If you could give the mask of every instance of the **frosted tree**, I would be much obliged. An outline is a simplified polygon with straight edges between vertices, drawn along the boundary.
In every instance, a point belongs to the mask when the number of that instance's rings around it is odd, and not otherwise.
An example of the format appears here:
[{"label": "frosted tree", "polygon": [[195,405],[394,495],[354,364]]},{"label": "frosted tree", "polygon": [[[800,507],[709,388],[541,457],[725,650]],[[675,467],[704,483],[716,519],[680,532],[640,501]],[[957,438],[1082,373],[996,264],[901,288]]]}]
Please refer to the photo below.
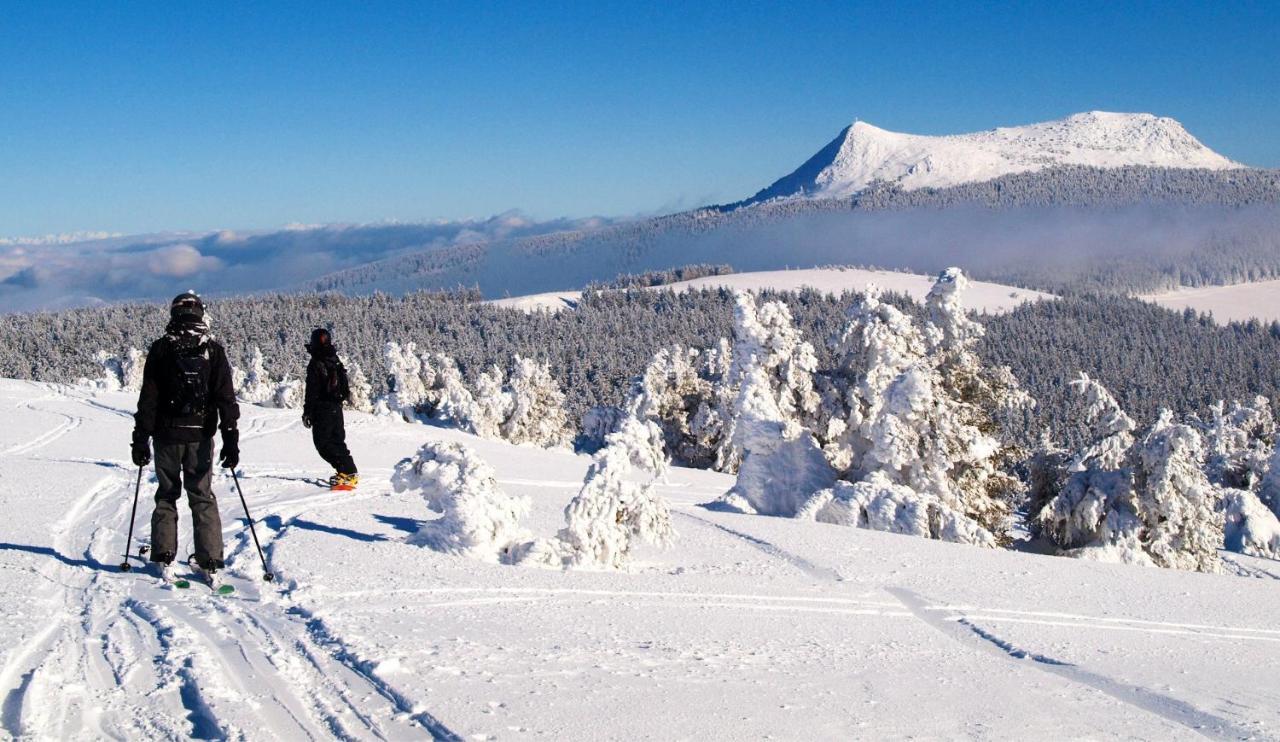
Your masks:
[{"label": "frosted tree", "polygon": [[508,393],[511,401],[510,412],[500,425],[501,437],[513,443],[528,443],[545,447],[566,446],[572,441],[573,433],[565,408],[565,398],[558,382],[552,377],[548,364],[516,355],[513,360],[512,369],[508,384]]},{"label": "frosted tree", "polygon": [[474,401],[466,417],[458,421],[462,428],[479,436],[489,438],[502,438],[502,425],[510,417],[515,404],[510,391],[506,386],[504,371],[496,364],[492,364],[489,368],[479,374],[475,386]]},{"label": "frosted tree", "polygon": [[102,368],[102,376],[90,383],[97,388],[109,391],[140,391],[142,383],[142,374],[147,354],[135,348],[129,348],[123,354],[113,355],[105,351],[98,351],[94,356],[94,360]]},{"label": "frosted tree", "polygon": [[1250,490],[1258,488],[1268,467],[1268,460],[1274,447],[1276,427],[1275,420],[1268,398],[1258,395],[1247,405],[1235,400],[1229,410],[1221,400],[1210,406],[1211,421],[1197,425],[1206,437],[1206,457],[1205,471],[1212,483],[1224,487]]},{"label": "frosted tree", "polygon": [[394,341],[388,341],[384,347],[383,360],[387,373],[388,393],[386,399],[387,406],[392,412],[400,415],[407,421],[417,420],[422,407],[426,403],[428,395],[423,378],[423,363],[417,352],[415,343],[411,342],[402,345]]},{"label": "frosted tree", "polygon": [[275,386],[271,400],[272,406],[284,409],[299,409],[303,407],[305,394],[303,382],[297,379],[286,378]]},{"label": "frosted tree", "polygon": [[1190,425],[1174,424],[1172,412],[1166,409],[1139,445],[1135,475],[1138,515],[1143,524],[1143,540],[1145,549],[1158,566],[1206,572],[1221,571],[1218,550],[1224,545],[1223,516],[1218,507],[1218,493],[1202,470],[1203,445],[1200,436]]},{"label": "frosted tree", "polygon": [[835,474],[813,437],[779,409],[774,386],[764,366],[751,355],[735,408],[734,447],[743,453],[735,484],[721,500],[722,505],[742,512],[793,517],[815,492],[831,487],[835,480]]},{"label": "frosted tree", "polygon": [[[1016,448],[1005,441],[996,415],[1031,403],[1007,368],[985,366],[972,349],[983,329],[965,314],[960,297],[968,281],[956,268],[942,272],[929,295],[930,321],[920,328],[910,317],[882,301],[872,288],[850,308],[848,321],[837,348],[847,396],[844,406],[818,414],[827,457],[846,480],[856,483],[878,474],[890,483],[911,491],[949,519],[968,518],[973,527],[945,529],[949,537],[968,538],[985,545],[1007,543],[1011,516],[1022,486],[1008,471],[1020,457]],[[877,490],[891,495],[903,490]]]},{"label": "frosted tree", "polygon": [[125,353],[121,365],[121,389],[128,391],[140,391],[142,386],[145,363],[147,354],[136,348],[129,348]]},{"label": "frosted tree", "polygon": [[431,510],[441,514],[440,518],[426,522],[414,537],[416,542],[436,550],[493,562],[515,562],[527,547],[529,536],[520,523],[531,507],[528,499],[506,495],[499,489],[494,472],[474,451],[458,443],[432,442],[422,446],[415,456],[401,460],[396,466],[392,478],[392,485],[396,492],[419,492]]},{"label": "frosted tree", "polygon": [[[891,305],[880,301],[878,289],[871,284],[848,310],[847,322],[836,348],[841,371],[847,380],[847,398],[842,409],[827,409],[823,431],[827,440],[826,451],[833,465],[845,478],[856,479],[863,475],[862,462],[873,441],[870,426],[881,413],[888,389],[900,376],[924,360],[927,346],[925,337],[912,319]],[[842,410],[846,416],[843,420],[837,416]]]},{"label": "frosted tree", "polygon": [[[742,436],[735,431],[740,423],[742,390],[748,376],[759,371],[767,387],[755,391],[768,394],[789,439],[797,438],[803,428],[813,428],[818,412],[819,398],[814,387],[813,375],[817,367],[816,352],[795,327],[789,310],[783,302],[771,301],[758,306],[752,295],[740,291],[735,296],[735,307],[732,358],[728,384],[721,391],[721,418],[726,420],[716,467],[722,471],[737,471],[743,459]],[[726,408],[722,402],[734,399],[734,406]]]},{"label": "frosted tree", "polygon": [[536,541],[527,557],[528,562],[559,566],[617,569],[624,568],[638,541],[665,547],[675,538],[668,503],[654,491],[653,481],[665,471],[666,463],[661,432],[654,423],[629,416],[620,429],[607,437],[606,444],[594,457],[581,489],[565,509],[566,525],[555,539]]},{"label": "frosted tree", "polygon": [[1278,517],[1280,517],[1280,445],[1277,445],[1269,461],[1267,469],[1258,489],[1258,498],[1262,504]]},{"label": "frosted tree", "polygon": [[[1032,513],[1034,527],[1066,553],[1138,564],[1152,564],[1140,541],[1141,522],[1138,517],[1133,471],[1129,464],[1136,425],[1105,387],[1083,374],[1070,384],[1081,400],[1084,420],[1090,427],[1091,437],[1075,455],[1061,457],[1065,465],[1060,491],[1032,492],[1032,501],[1044,503],[1038,512]],[[1044,481],[1053,482],[1054,478],[1045,476]]]},{"label": "frosted tree", "polygon": [[348,378],[350,393],[349,403],[351,408],[356,411],[368,413],[372,412],[374,408],[374,403],[371,385],[359,364],[352,360],[348,360],[344,358],[342,362],[348,371]]},{"label": "frosted tree", "polygon": [[418,409],[431,418],[451,421],[460,428],[467,429],[469,421],[473,413],[474,399],[471,393],[467,388],[457,363],[452,357],[442,353],[421,357],[421,376],[424,387],[424,400]]},{"label": "frosted tree", "polygon": [[720,347],[700,351],[677,345],[658,350],[635,382],[624,406],[632,415],[656,423],[662,431],[667,450],[676,462],[697,468],[713,468],[726,431],[727,423],[718,390],[728,375],[728,359],[731,353],[727,341],[722,338]]},{"label": "frosted tree", "polygon": [[266,362],[263,354],[259,347],[254,346],[251,352],[249,366],[236,390],[238,399],[242,402],[249,404],[262,405],[270,405],[275,403],[277,385],[273,384],[266,368]]}]

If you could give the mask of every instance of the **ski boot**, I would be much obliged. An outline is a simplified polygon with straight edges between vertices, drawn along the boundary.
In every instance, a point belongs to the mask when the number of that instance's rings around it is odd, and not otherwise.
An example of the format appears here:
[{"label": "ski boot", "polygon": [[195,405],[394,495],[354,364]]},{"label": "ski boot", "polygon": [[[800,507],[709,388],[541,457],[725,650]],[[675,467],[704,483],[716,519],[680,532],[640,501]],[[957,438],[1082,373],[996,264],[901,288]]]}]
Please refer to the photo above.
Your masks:
[{"label": "ski boot", "polygon": [[195,559],[193,554],[189,562],[195,572],[206,585],[217,594],[222,595],[229,594],[234,591],[233,587],[224,581],[221,570],[224,566],[223,561],[209,561],[203,563]]},{"label": "ski boot", "polygon": [[335,491],[353,491],[356,487],[358,483],[358,475],[354,474],[344,474],[340,473],[335,475],[332,481],[331,489]]}]

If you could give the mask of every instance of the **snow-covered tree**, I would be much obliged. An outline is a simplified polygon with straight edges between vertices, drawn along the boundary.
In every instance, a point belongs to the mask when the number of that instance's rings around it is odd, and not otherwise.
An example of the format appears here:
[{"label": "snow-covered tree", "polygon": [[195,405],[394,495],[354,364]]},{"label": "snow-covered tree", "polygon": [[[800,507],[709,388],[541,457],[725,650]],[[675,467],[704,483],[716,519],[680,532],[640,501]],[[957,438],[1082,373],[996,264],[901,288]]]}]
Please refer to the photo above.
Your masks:
[{"label": "snow-covered tree", "polygon": [[783,302],[771,301],[758,306],[752,294],[738,292],[735,296],[735,307],[732,358],[728,384],[720,393],[722,401],[734,397],[735,405],[719,415],[727,419],[716,466],[720,471],[737,471],[743,460],[743,436],[735,430],[741,424],[743,389],[749,375],[759,373],[764,386],[756,389],[753,394],[767,394],[789,440],[800,437],[802,429],[812,429],[816,422],[820,399],[815,389],[813,377],[817,364],[815,351],[795,327],[789,310]]},{"label": "snow-covered tree", "polygon": [[238,400],[247,404],[264,405],[274,404],[277,390],[277,385],[273,383],[267,371],[264,355],[259,347],[254,346],[251,352],[250,361],[248,369],[243,375],[236,389]]},{"label": "snow-covered tree", "polygon": [[305,401],[305,393],[303,380],[285,378],[275,386],[272,398],[272,406],[283,409],[301,409]]},{"label": "snow-covered tree", "polygon": [[479,436],[489,438],[501,438],[503,424],[511,414],[514,408],[514,401],[506,384],[504,370],[496,364],[494,364],[479,374],[475,385],[474,402],[466,418],[458,421],[462,428]]},{"label": "snow-covered tree", "polygon": [[344,358],[343,365],[348,371],[348,378],[350,393],[351,394],[349,404],[353,410],[368,413],[374,410],[374,402],[372,392],[372,386],[358,363]]},{"label": "snow-covered tree", "polygon": [[733,430],[735,450],[742,451],[736,484],[722,499],[722,504],[743,512],[780,516],[794,516],[815,492],[831,487],[835,480],[835,474],[812,435],[781,411],[767,369],[751,356],[739,393]]},{"label": "snow-covered tree", "polygon": [[137,391],[141,390],[143,369],[145,365],[146,353],[136,348],[129,348],[119,355],[113,355],[105,351],[98,351],[94,356],[94,360],[102,368],[102,374],[98,379],[88,382],[97,388],[109,391]]},{"label": "snow-covered tree", "polygon": [[529,443],[545,447],[565,446],[571,442],[573,434],[564,405],[564,395],[557,381],[552,377],[547,364],[516,355],[513,360],[512,369],[508,383],[511,406],[510,412],[500,425],[500,435],[506,440],[513,443]]},{"label": "snow-covered tree", "polygon": [[1263,505],[1253,493],[1246,490],[1227,488],[1221,491],[1220,508],[1224,516],[1224,545],[1228,550],[1249,555],[1271,559],[1280,559],[1280,521],[1273,512]]},{"label": "snow-covered tree", "polygon": [[421,371],[425,390],[425,401],[421,409],[429,416],[433,418],[453,421],[458,427],[466,429],[473,412],[475,401],[471,393],[467,388],[456,361],[452,357],[442,353],[436,353],[421,359]]},{"label": "snow-covered tree", "polygon": [[1169,410],[1163,411],[1155,424],[1135,443],[1136,424],[1102,385],[1083,374],[1072,384],[1084,403],[1084,418],[1092,428],[1092,438],[1073,456],[1059,458],[1065,464],[1059,476],[1038,476],[1039,487],[1061,486],[1057,493],[1035,492],[1030,501],[1044,504],[1032,517],[1037,529],[1068,555],[1129,563],[1211,572],[1219,570],[1217,550],[1224,545],[1223,516],[1218,502],[1220,490],[1210,483],[1203,470],[1203,441],[1192,426],[1175,423]]},{"label": "snow-covered tree", "polygon": [[402,345],[394,341],[388,341],[384,347],[383,360],[387,373],[388,393],[385,400],[388,407],[393,413],[399,414],[407,421],[417,420],[422,407],[427,401],[428,395],[423,379],[423,363],[417,352],[415,343],[411,342]]},{"label": "snow-covered tree", "polygon": [[1211,482],[1222,487],[1252,490],[1258,487],[1268,467],[1268,461],[1275,444],[1276,422],[1268,397],[1256,396],[1249,404],[1233,401],[1229,410],[1221,400],[1210,406],[1211,418],[1207,423],[1195,422],[1206,439],[1206,459],[1205,470]]},{"label": "snow-covered tree", "polygon": [[474,451],[458,443],[433,442],[423,445],[414,457],[401,460],[393,472],[392,485],[396,492],[417,491],[422,495],[430,509],[442,514],[441,518],[425,522],[416,535],[416,541],[433,549],[493,562],[514,562],[527,547],[529,536],[520,521],[530,510],[528,498],[508,496],[499,489],[494,472]]},{"label": "snow-covered tree", "polygon": [[1031,403],[1007,368],[985,366],[973,348],[983,329],[966,314],[960,299],[968,281],[958,269],[949,269],[940,275],[928,298],[930,320],[920,327],[912,318],[882,301],[872,287],[852,306],[838,348],[846,397],[842,406],[835,406],[833,393],[824,394],[825,402],[817,417],[827,457],[844,479],[857,483],[879,472],[889,483],[905,487],[931,503],[934,510],[970,519],[975,528],[952,528],[945,532],[958,537],[983,531],[973,542],[990,545],[1007,542],[1011,515],[1022,487],[1009,471],[1020,457],[1018,449],[1006,440],[997,417]]},{"label": "snow-covered tree", "polygon": [[527,557],[528,562],[559,566],[617,569],[624,567],[638,540],[659,546],[668,545],[675,537],[668,505],[654,490],[653,481],[665,471],[666,463],[661,432],[654,423],[629,416],[620,429],[607,437],[606,444],[595,456],[579,492],[565,508],[566,525],[555,538],[535,542]]},{"label": "snow-covered tree", "polygon": [[659,349],[634,383],[625,407],[633,415],[656,423],[662,431],[668,452],[675,462],[697,468],[715,468],[717,453],[722,447],[726,433],[725,409],[721,402],[721,387],[727,382],[730,351],[728,341],[722,338],[720,346],[700,351],[677,345]]},{"label": "snow-covered tree", "polygon": [[1058,476],[1042,476],[1047,486],[1060,486],[1060,490],[1032,492],[1031,502],[1044,504],[1031,514],[1034,528],[1067,553],[1079,556],[1096,556],[1129,563],[1151,564],[1140,542],[1140,527],[1132,469],[1128,466],[1136,425],[1105,387],[1083,374],[1071,383],[1083,404],[1083,417],[1092,432],[1089,440],[1076,454],[1061,457],[1063,468]]},{"label": "snow-covered tree", "polygon": [[1172,412],[1166,409],[1139,445],[1135,475],[1138,514],[1143,524],[1143,542],[1146,550],[1158,566],[1215,573],[1221,569],[1218,551],[1224,545],[1223,516],[1218,507],[1218,494],[1202,470],[1203,445],[1199,434],[1190,426],[1173,422]]}]

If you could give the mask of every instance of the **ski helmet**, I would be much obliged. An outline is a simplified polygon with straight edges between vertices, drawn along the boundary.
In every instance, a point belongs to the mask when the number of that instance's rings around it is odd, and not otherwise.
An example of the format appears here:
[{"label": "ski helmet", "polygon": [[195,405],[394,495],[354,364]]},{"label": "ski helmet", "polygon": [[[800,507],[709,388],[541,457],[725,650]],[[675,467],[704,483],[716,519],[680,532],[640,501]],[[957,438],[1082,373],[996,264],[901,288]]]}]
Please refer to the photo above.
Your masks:
[{"label": "ski helmet", "polygon": [[310,340],[304,347],[309,351],[314,352],[320,349],[331,345],[331,337],[329,331],[324,328],[316,328],[311,332]]},{"label": "ski helmet", "polygon": [[204,306],[202,300],[192,289],[175,297],[171,303],[171,318],[176,319],[181,318],[193,318],[197,320],[203,320],[204,314]]}]

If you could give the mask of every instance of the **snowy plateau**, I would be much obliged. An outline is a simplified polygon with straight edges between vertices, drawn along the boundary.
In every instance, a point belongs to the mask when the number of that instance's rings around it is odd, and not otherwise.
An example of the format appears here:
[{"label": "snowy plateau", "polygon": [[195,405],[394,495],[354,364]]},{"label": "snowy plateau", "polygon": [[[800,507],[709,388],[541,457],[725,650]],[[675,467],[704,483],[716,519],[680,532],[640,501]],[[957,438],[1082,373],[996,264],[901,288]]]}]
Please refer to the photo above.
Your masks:
[{"label": "snowy plateau", "polygon": [[[0,536],[0,685],[4,736],[26,739],[952,739],[1280,739],[1280,566],[1223,551],[1230,575],[1199,574],[987,549],[794,519],[720,512],[704,507],[735,484],[729,475],[675,468],[656,487],[669,503],[677,535],[668,549],[642,547],[624,570],[606,571],[511,566],[448,554],[420,545],[418,534],[433,517],[421,495],[392,488],[394,466],[427,443],[462,443],[493,469],[493,485],[530,506],[522,524],[538,537],[554,534],[591,461],[587,456],[482,439],[451,429],[351,413],[348,434],[364,480],[356,493],[332,493],[312,485],[319,465],[296,411],[242,406],[242,481],[275,582],[266,584],[232,482],[217,476],[234,596],[164,589],[146,571],[119,572],[137,471],[127,460],[133,393],[0,380],[0,499],[5,517]],[[144,540],[154,480],[147,469],[137,523]]]},{"label": "snowy plateau", "polygon": [[854,122],[799,168],[748,199],[743,205],[783,198],[847,198],[878,182],[896,184],[904,190],[945,187],[988,181],[1004,175],[1037,171],[1057,166],[1073,165],[1106,168],[1133,166],[1220,170],[1245,167],[1212,151],[1184,129],[1176,120],[1145,113],[1119,113],[1095,111],[1075,114],[1060,120],[958,135],[928,136],[887,131],[862,121]]}]

